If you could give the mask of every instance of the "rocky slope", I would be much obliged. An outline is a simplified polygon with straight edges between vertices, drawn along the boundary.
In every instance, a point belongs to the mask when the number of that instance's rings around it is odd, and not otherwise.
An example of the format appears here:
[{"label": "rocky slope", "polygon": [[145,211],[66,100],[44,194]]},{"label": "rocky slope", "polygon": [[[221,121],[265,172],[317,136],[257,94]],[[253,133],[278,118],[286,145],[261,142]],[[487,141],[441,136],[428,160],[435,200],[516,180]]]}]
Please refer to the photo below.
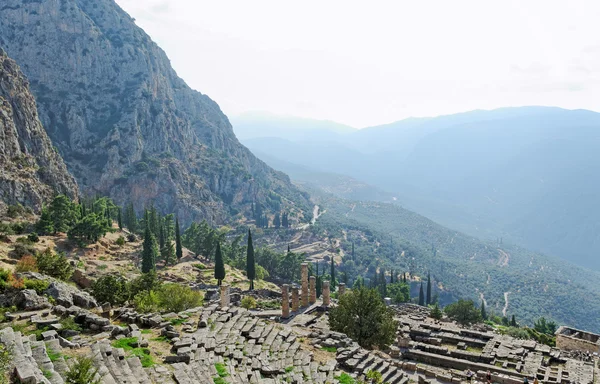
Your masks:
[{"label": "rocky slope", "polygon": [[4,210],[5,205],[21,204],[38,210],[43,203],[58,193],[63,193],[75,198],[77,194],[77,186],[73,178],[68,172],[64,162],[54,149],[51,142],[39,120],[35,100],[30,92],[28,82],[16,63],[11,59],[0,48],[0,213]]},{"label": "rocky slope", "polygon": [[32,90],[37,99],[41,120],[84,192],[107,194],[121,204],[132,200],[138,210],[152,202],[163,212],[176,212],[183,222],[208,216],[222,222],[230,213],[249,209],[251,201],[258,201],[277,210],[280,203],[305,209],[308,198],[292,186],[287,176],[274,171],[256,158],[238,142],[227,118],[209,97],[191,89],[177,76],[165,54],[113,0],[85,1],[81,0],[43,1],[5,0],[0,8],[0,44],[20,64],[31,81]]}]

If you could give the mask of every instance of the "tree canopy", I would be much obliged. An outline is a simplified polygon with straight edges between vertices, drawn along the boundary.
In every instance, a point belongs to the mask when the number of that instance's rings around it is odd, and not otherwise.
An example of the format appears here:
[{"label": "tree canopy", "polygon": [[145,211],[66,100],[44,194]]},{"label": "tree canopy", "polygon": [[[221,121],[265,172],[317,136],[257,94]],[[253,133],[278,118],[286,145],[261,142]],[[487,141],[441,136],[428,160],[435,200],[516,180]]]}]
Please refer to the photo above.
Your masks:
[{"label": "tree canopy", "polygon": [[393,343],[395,338],[397,324],[394,318],[393,313],[383,302],[379,293],[376,289],[369,289],[361,285],[348,292],[339,298],[338,306],[330,309],[329,319],[329,323],[332,330],[345,333],[358,342],[358,344],[365,348],[372,348],[376,347],[383,349]]}]

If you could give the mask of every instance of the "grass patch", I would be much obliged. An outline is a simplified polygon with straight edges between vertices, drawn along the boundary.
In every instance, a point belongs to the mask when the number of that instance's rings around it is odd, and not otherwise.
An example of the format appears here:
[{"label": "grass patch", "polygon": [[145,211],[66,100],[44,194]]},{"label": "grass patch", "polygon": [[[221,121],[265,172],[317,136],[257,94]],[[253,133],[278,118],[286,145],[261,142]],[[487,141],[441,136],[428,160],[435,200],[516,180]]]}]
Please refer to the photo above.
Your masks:
[{"label": "grass patch", "polygon": [[289,366],[285,368],[285,372],[288,373],[292,372],[294,370],[294,366]]},{"label": "grass patch", "polygon": [[215,365],[215,369],[216,369],[219,376],[221,378],[228,376],[229,376],[227,369],[225,365],[221,363],[216,363]]},{"label": "grass patch", "polygon": [[143,329],[142,331],[141,329],[141,334],[150,334],[153,332],[149,329]]},{"label": "grass patch", "polygon": [[151,341],[163,342],[170,343],[170,339],[165,336],[159,336],[150,340],[153,340]]},{"label": "grass patch", "polygon": [[356,384],[356,380],[354,380],[351,376],[346,373],[342,373],[340,376],[335,377],[336,381],[337,379],[340,384]]},{"label": "grass patch", "polygon": [[43,374],[46,379],[51,379],[53,375],[51,371],[45,369],[41,372],[43,372]]},{"label": "grass patch", "polygon": [[193,267],[198,268],[196,269],[202,270],[206,269],[206,266],[204,264],[200,263],[195,263],[197,264],[193,264]]},{"label": "grass patch", "polygon": [[57,352],[50,348],[47,348],[46,351],[49,358],[51,362],[54,362],[60,359],[63,355],[59,352]]},{"label": "grass patch", "polygon": [[258,301],[257,306],[258,308],[265,309],[277,309],[281,308],[281,304],[279,300],[269,300],[267,301]]},{"label": "grass patch", "polygon": [[170,320],[171,325],[178,326],[176,325],[180,325],[187,321],[187,319],[179,318],[175,318]]},{"label": "grass patch", "polygon": [[216,384],[228,384],[224,379],[220,377],[215,377],[217,378],[213,378],[213,383]]},{"label": "grass patch", "polygon": [[337,348],[335,347],[321,347],[321,350],[328,352],[334,353],[337,352]]},{"label": "grass patch", "polygon": [[121,348],[128,352],[130,356],[135,356],[140,358],[141,363],[144,368],[155,366],[155,362],[150,354],[150,350],[146,348],[132,347],[139,340],[135,337],[130,338],[124,338],[116,340],[111,345],[116,348]]}]

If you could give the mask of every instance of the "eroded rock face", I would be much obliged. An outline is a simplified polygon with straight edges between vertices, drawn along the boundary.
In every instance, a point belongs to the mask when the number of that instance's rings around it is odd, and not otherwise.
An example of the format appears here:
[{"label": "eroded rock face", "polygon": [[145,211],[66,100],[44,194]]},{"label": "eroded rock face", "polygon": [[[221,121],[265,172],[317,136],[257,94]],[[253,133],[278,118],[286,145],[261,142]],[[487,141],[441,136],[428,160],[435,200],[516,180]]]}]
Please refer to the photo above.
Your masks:
[{"label": "eroded rock face", "polygon": [[120,205],[131,200],[139,212],[152,201],[162,212],[176,212],[183,223],[200,218],[210,218],[218,222],[239,209],[248,210],[252,201],[275,207],[281,199],[285,205],[291,201],[297,210],[309,207],[307,197],[298,191],[284,174],[274,171],[252,155],[235,137],[230,123],[217,104],[207,96],[191,89],[177,76],[165,54],[113,0],[84,1],[80,0],[46,1],[3,0],[0,15],[0,44],[20,63],[31,82],[42,120],[52,140],[62,153],[67,164],[84,192],[111,195]]},{"label": "eroded rock face", "polygon": [[55,194],[62,193],[73,198],[77,196],[77,186],[73,178],[68,172],[63,160],[53,147],[51,142],[39,120],[35,100],[29,89],[29,84],[19,67],[5,52],[0,49],[0,214],[2,210],[2,205],[14,204],[18,203],[38,210],[42,204],[52,198]]}]

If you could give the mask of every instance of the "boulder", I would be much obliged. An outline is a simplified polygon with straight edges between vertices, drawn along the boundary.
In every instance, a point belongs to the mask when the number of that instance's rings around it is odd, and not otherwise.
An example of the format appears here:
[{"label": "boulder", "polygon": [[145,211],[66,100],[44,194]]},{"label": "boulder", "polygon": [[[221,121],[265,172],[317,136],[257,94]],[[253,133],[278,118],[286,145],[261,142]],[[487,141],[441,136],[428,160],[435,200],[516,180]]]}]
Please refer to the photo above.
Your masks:
[{"label": "boulder", "polygon": [[46,297],[41,296],[37,295],[36,290],[26,289],[18,292],[14,299],[14,305],[21,310],[30,311],[48,308],[52,307]]},{"label": "boulder", "polygon": [[96,300],[91,295],[65,283],[57,281],[53,281],[44,293],[49,296],[54,298],[57,304],[67,307],[70,307],[74,305],[84,308],[94,308],[98,306]]}]

